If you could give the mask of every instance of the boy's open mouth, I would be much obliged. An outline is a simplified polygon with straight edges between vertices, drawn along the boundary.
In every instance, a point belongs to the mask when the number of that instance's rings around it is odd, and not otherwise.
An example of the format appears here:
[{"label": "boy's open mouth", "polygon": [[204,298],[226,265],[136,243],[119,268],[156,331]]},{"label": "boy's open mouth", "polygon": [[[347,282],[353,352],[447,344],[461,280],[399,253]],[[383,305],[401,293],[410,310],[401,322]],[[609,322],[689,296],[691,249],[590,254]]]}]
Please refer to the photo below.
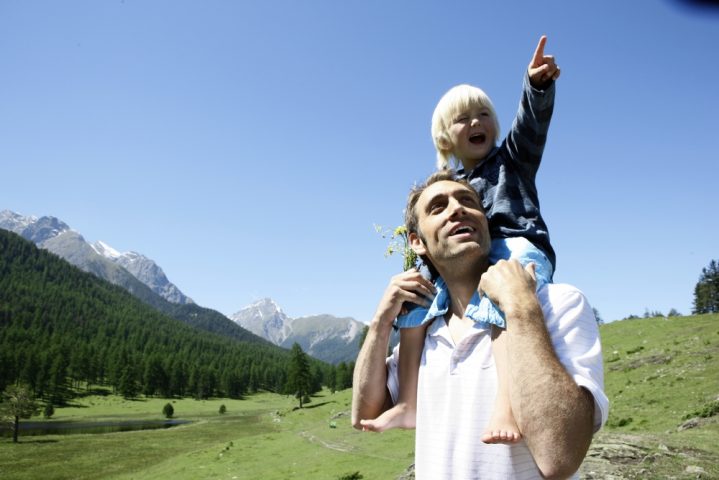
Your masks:
[{"label": "boy's open mouth", "polygon": [[478,133],[471,135],[469,138],[470,143],[476,144],[480,144],[484,143],[486,139],[486,135],[482,133]]}]

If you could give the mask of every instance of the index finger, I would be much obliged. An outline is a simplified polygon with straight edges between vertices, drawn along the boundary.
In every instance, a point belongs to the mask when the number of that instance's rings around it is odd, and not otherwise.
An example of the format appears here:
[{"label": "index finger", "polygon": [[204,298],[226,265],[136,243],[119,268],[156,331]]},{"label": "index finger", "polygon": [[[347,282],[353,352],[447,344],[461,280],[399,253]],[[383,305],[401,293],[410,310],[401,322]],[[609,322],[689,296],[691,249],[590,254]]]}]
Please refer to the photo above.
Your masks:
[{"label": "index finger", "polygon": [[546,35],[541,36],[533,56],[532,63],[535,66],[541,65],[543,62],[544,53],[544,49],[547,39]]}]

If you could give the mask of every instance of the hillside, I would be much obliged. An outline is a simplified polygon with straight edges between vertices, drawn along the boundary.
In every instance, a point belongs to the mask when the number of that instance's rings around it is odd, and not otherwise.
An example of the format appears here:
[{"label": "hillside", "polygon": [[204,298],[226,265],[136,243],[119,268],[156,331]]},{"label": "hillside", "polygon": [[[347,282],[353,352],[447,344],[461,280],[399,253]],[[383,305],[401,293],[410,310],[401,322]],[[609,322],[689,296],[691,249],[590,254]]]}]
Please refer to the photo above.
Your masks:
[{"label": "hillside", "polygon": [[2,210],[0,214],[0,229],[9,230],[32,242],[40,248],[51,252],[84,271],[122,287],[136,297],[164,313],[200,329],[224,335],[238,340],[261,343],[268,343],[263,339],[242,328],[217,311],[197,305],[168,280],[161,268],[151,260],[136,252],[119,253],[103,242],[88,243],[81,234],[73,230],[60,219],[49,216],[39,217],[27,217],[8,210]]},{"label": "hillside", "polygon": [[583,478],[651,478],[719,478],[719,314],[695,316],[623,320],[604,325],[600,328],[605,362],[605,387],[611,403],[608,425],[595,437],[589,456],[582,468]]},{"label": "hillside", "polygon": [[[65,401],[72,387],[87,383],[108,385],[127,396],[139,393],[168,396],[191,395],[200,398],[215,396],[237,397],[260,388],[278,391],[284,387],[289,352],[266,342],[246,342],[200,330],[161,313],[137,299],[121,288],[81,270],[13,233],[0,230],[0,390],[10,383],[21,381],[30,385],[38,396],[43,396],[56,403]],[[210,321],[196,305],[177,306],[192,320]],[[318,371],[322,365],[314,363]]]}]

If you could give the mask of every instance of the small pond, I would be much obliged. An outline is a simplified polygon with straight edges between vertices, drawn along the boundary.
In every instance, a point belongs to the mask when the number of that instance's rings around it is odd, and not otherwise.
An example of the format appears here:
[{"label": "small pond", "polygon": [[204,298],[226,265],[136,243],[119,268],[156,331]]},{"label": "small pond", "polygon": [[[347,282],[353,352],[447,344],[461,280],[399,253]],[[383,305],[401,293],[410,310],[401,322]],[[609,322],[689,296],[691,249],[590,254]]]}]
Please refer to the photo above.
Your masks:
[{"label": "small pond", "polygon": [[[128,431],[156,429],[165,429],[180,425],[191,423],[189,420],[171,420],[136,420],[114,421],[88,422],[65,422],[61,421],[57,422],[52,421],[42,422],[20,422],[20,428],[19,432],[20,436],[45,435],[82,434],[109,433]],[[13,431],[9,428],[0,428],[0,436],[10,437]]]}]

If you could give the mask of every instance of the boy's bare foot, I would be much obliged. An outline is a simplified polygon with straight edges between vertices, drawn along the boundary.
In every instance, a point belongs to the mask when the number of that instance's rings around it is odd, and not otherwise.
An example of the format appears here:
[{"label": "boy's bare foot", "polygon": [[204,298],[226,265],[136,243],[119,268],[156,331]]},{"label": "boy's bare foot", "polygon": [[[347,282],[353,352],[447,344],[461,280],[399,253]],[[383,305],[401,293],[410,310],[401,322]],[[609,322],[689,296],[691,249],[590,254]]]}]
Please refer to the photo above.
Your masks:
[{"label": "boy's bare foot", "polygon": [[510,411],[500,413],[495,411],[491,418],[488,426],[481,438],[481,441],[488,444],[513,444],[519,442],[522,437],[514,418]]},{"label": "boy's bare foot", "polygon": [[382,432],[394,428],[411,429],[415,428],[416,420],[416,411],[404,403],[399,403],[385,412],[375,419],[367,420],[360,420],[363,431]]}]

